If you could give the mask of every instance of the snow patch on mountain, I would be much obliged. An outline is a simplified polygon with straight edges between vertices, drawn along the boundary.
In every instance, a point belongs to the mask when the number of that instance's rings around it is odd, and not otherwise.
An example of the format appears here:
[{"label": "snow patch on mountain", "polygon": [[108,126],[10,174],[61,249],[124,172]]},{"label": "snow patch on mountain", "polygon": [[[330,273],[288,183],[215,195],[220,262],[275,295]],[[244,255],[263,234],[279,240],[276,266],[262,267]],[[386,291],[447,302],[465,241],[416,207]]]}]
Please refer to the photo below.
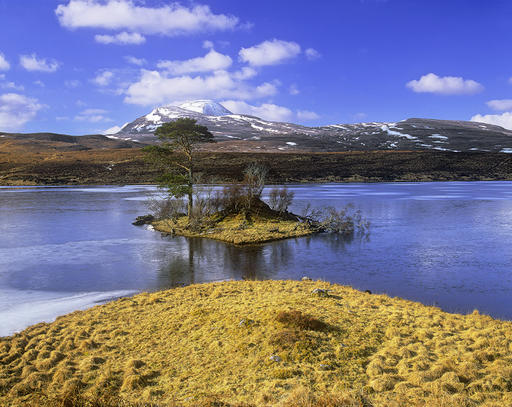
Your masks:
[{"label": "snow patch on mountain", "polygon": [[[388,125],[384,125],[382,126],[381,127],[382,131],[387,132],[388,135],[402,137],[406,138],[410,140],[417,140],[417,137],[412,136],[408,134],[406,134],[393,130],[392,130],[388,127],[393,127]],[[392,125],[396,124],[397,123],[393,123]]]},{"label": "snow patch on mountain", "polygon": [[190,101],[183,103],[178,106],[179,108],[199,113],[204,114],[208,116],[222,116],[229,115],[233,114],[221,104],[211,100],[196,100],[194,101]]}]

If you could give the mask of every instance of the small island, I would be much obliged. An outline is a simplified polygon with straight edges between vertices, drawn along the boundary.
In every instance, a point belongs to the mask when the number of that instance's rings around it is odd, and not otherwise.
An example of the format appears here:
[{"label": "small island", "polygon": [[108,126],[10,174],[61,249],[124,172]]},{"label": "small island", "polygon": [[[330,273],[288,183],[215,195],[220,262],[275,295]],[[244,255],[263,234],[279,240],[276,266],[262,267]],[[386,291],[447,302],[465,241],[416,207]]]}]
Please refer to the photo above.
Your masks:
[{"label": "small island", "polygon": [[237,245],[253,244],[289,238],[305,236],[318,232],[319,228],[295,215],[287,212],[281,213],[272,209],[262,201],[258,199],[256,207],[247,213],[227,212],[221,211],[205,218],[200,225],[192,226],[188,216],[183,216],[176,219],[167,219],[151,222],[155,230],[168,234],[189,237],[203,237],[218,240]]}]

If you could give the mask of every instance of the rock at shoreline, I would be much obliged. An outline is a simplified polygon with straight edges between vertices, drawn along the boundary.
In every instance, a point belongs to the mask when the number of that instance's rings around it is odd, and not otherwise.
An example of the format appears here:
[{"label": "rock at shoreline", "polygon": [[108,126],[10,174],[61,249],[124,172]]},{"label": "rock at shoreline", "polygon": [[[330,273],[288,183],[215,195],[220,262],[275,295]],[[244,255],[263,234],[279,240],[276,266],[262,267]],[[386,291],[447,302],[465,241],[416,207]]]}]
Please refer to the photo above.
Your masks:
[{"label": "rock at shoreline", "polygon": [[137,226],[141,226],[147,224],[151,224],[155,219],[153,215],[147,214],[149,215],[146,215],[138,216],[132,224],[133,225]]}]

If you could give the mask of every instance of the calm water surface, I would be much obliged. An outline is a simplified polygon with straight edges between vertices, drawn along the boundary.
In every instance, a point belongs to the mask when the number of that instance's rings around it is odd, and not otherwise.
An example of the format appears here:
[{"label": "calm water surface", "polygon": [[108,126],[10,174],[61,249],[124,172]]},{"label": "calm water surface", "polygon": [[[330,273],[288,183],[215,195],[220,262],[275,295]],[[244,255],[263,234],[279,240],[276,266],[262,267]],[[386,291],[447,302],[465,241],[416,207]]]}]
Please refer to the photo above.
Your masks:
[{"label": "calm water surface", "polygon": [[288,186],[296,193],[292,211],[299,212],[308,201],[315,206],[352,204],[361,209],[372,223],[370,240],[345,240],[335,236],[322,235],[282,241],[251,247],[239,248],[210,240],[162,237],[159,233],[130,224],[136,216],[146,212],[144,200],[156,190],[148,186],[0,188],[0,336],[10,334],[36,322],[52,320],[55,316],[138,291],[166,288],[181,284],[229,279],[298,279],[305,275],[439,306],[447,311],[470,312],[475,308],[499,318],[512,319],[512,182],[448,182],[442,183],[321,184]]}]

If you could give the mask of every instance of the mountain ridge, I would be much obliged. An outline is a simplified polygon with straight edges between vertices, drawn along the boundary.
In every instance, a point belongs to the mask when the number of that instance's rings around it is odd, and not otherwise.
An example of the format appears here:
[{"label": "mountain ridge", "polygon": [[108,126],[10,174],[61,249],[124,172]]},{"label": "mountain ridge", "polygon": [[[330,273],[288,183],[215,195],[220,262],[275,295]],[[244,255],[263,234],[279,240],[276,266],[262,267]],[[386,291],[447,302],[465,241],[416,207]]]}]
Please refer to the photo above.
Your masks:
[{"label": "mountain ridge", "polygon": [[209,129],[218,141],[227,142],[221,149],[226,149],[231,144],[236,151],[289,151],[360,151],[383,150],[426,150],[456,152],[468,152],[475,151],[512,153],[512,131],[491,124],[465,121],[413,118],[395,122],[372,122],[348,124],[338,124],[310,127],[293,123],[269,121],[255,116],[232,113],[221,104],[212,100],[196,100],[174,105],[161,106],[127,124],[117,133],[107,137],[146,143],[154,143],[156,139],[153,133],[161,124],[184,117],[192,118]]}]

